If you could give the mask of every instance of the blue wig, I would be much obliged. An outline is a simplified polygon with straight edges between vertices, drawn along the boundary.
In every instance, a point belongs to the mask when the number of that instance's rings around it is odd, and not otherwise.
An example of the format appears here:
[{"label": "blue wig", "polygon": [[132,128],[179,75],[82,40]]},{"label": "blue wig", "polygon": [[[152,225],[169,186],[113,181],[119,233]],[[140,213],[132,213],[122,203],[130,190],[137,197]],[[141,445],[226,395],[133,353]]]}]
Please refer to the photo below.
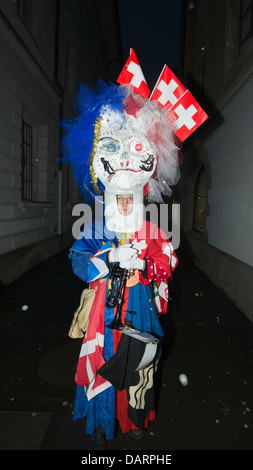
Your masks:
[{"label": "blue wig", "polygon": [[101,116],[103,106],[108,106],[112,110],[121,113],[123,117],[125,107],[123,102],[128,92],[124,88],[110,83],[108,85],[99,79],[94,88],[82,83],[80,87],[75,108],[78,112],[78,117],[72,120],[61,120],[60,124],[66,130],[66,135],[62,138],[60,151],[63,156],[60,160],[70,163],[73,169],[73,175],[87,203],[91,203],[96,194],[104,191],[104,186],[98,179],[96,188],[94,187],[91,175],[90,160],[94,139],[94,127],[97,119]]}]

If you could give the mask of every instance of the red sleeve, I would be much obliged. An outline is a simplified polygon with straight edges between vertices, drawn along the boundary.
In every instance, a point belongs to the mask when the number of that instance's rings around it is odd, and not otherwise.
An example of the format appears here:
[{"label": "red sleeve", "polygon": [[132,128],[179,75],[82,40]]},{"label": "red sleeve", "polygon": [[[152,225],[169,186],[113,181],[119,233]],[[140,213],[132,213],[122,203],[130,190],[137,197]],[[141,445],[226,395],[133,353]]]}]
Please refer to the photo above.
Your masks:
[{"label": "red sleeve", "polygon": [[172,272],[176,267],[178,263],[178,259],[172,245],[163,232],[159,228],[155,226],[153,232],[153,236],[146,240],[147,246],[146,252],[144,255],[145,261],[146,259],[147,266],[144,272],[140,272],[140,282],[144,285],[148,285],[152,280],[159,281],[164,281],[172,277]]}]

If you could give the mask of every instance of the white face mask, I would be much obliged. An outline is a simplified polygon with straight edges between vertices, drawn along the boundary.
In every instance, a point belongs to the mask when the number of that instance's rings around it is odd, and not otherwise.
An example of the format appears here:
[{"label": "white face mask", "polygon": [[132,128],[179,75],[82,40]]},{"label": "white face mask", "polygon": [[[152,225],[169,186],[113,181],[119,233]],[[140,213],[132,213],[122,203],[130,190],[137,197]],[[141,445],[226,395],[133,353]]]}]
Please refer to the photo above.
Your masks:
[{"label": "white face mask", "polygon": [[114,126],[110,127],[104,115],[101,121],[99,138],[95,155],[93,161],[93,168],[97,176],[107,189],[113,188],[126,190],[126,194],[131,191],[140,186],[144,187],[146,183],[150,180],[156,168],[157,160],[156,148],[153,143],[149,142],[145,137],[144,131],[141,126],[141,121],[136,119],[132,116],[126,115],[126,120],[124,125],[118,130],[113,130]]},{"label": "white face mask", "polygon": [[[135,231],[140,229],[143,221],[143,193],[144,187],[151,178],[156,169],[157,161],[157,155],[155,145],[147,140],[145,136],[145,132],[141,124],[141,120],[129,115],[125,115],[126,119],[124,124],[118,130],[117,123],[117,113],[105,113],[101,121],[99,136],[96,152],[93,159],[93,168],[97,178],[101,180],[105,187],[105,212],[106,224],[110,230],[119,231]],[[133,211],[129,214],[120,214],[117,202],[117,195],[126,195],[131,193],[133,196]]]}]

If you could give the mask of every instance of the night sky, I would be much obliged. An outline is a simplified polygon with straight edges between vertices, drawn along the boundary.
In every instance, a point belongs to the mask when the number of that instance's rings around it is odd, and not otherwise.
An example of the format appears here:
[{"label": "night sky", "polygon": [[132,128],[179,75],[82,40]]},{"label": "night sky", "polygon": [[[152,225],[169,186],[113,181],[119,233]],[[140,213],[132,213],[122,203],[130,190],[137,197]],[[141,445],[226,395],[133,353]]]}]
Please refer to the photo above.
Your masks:
[{"label": "night sky", "polygon": [[180,27],[181,15],[181,0],[118,0],[124,64],[129,56],[130,48],[133,48],[135,52],[150,90],[152,90],[165,64],[170,68],[175,71],[178,66],[179,60]]}]

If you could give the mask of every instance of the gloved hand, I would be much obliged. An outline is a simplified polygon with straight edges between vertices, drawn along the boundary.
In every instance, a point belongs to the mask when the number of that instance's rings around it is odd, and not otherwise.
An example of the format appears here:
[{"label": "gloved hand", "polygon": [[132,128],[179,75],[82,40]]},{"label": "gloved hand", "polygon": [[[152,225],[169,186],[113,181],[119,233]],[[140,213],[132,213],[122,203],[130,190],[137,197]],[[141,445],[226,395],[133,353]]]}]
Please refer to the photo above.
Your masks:
[{"label": "gloved hand", "polygon": [[136,269],[143,270],[145,265],[144,263],[145,263],[144,261],[137,257],[137,258],[129,260],[123,261],[120,262],[120,267],[124,269]]},{"label": "gloved hand", "polygon": [[138,254],[137,250],[133,248],[132,248],[130,244],[124,244],[126,245],[122,245],[117,248],[113,248],[110,252],[109,256],[109,260],[114,263],[114,262],[118,262],[129,261],[130,259],[134,259],[137,258]]}]

